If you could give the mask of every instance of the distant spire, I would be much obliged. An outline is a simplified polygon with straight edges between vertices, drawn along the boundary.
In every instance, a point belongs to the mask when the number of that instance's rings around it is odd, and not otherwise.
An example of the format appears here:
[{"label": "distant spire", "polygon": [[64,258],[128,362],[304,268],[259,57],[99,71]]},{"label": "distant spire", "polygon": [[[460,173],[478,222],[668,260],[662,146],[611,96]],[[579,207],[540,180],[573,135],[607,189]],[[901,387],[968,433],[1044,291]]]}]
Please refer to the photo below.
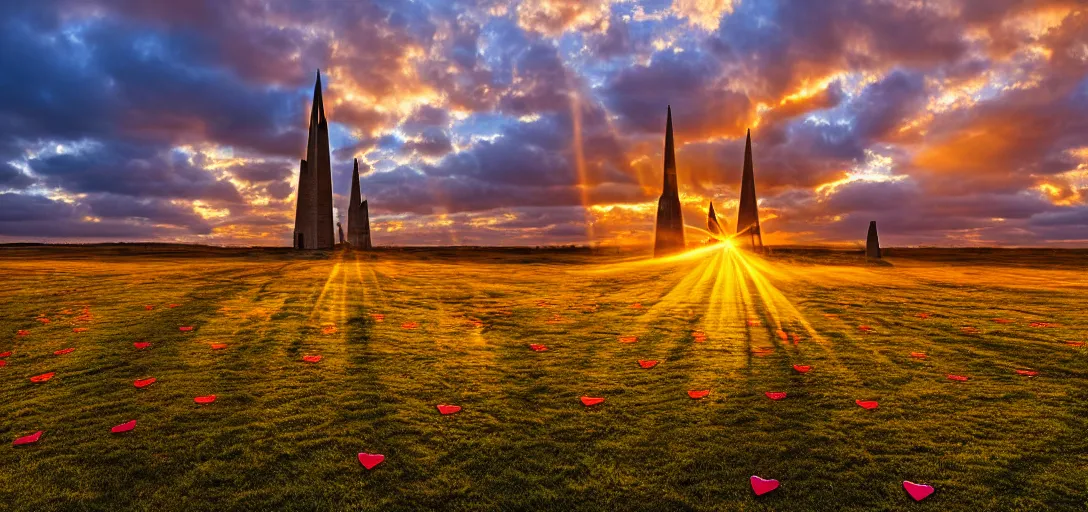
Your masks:
[{"label": "distant spire", "polygon": [[664,187],[666,191],[673,191],[677,190],[676,165],[674,143],[673,126],[671,114],[671,104],[667,111],[667,120],[664,155]]},{"label": "distant spire", "polygon": [[322,88],[320,70],[318,70],[316,75],[311,114],[311,128],[326,121],[323,105],[322,92]]},{"label": "distant spire", "polygon": [[866,245],[866,259],[880,260],[882,257],[878,236],[876,221],[871,221],[868,229]]},{"label": "distant spire", "polygon": [[737,234],[747,234],[750,243],[750,247],[756,250],[762,250],[763,247],[758,212],[758,201],[755,187],[753,157],[751,138],[751,130],[747,129],[740,198],[738,206],[738,219],[736,230]]},{"label": "distant spire", "polygon": [[712,201],[709,203],[708,219],[707,223],[708,231],[714,235],[719,235],[723,234],[722,230],[716,215]]}]

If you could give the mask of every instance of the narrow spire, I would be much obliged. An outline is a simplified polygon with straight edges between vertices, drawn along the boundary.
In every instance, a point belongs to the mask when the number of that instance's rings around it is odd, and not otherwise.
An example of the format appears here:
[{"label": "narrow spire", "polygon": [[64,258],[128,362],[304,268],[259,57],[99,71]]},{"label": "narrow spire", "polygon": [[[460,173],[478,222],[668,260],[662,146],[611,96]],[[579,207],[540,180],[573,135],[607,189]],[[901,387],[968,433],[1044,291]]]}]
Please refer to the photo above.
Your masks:
[{"label": "narrow spire", "polygon": [[763,246],[758,213],[758,202],[755,190],[753,156],[751,137],[751,129],[747,130],[740,196],[738,207],[738,218],[736,230],[738,234],[746,233],[749,239],[751,248],[761,251]]},{"label": "narrow spire", "polygon": [[320,70],[317,71],[313,97],[311,116],[311,126],[313,126],[326,121],[323,105],[322,88]]},{"label": "narrow spire", "polygon": [[674,143],[673,126],[671,114],[671,104],[667,111],[667,120],[664,155],[664,185],[665,191],[677,191],[676,165]]}]

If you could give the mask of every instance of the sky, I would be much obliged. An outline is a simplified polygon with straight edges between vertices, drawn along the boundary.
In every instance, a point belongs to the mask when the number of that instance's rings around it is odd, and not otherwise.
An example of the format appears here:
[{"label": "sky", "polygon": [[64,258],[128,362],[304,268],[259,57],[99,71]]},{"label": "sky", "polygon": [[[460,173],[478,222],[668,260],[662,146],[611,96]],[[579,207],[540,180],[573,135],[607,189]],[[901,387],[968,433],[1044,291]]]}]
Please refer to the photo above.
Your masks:
[{"label": "sky", "polygon": [[969,246],[1088,246],[1088,3],[1083,0],[418,0],[315,1],[311,0],[17,0],[0,3],[0,242],[158,241],[226,245],[291,245],[297,179],[316,71],[321,70],[331,143],[335,206],[346,217],[353,157],[359,159],[375,245],[650,245],[661,184],[666,107],[673,107],[681,201],[687,225],[704,228],[710,200],[727,228],[735,226],[745,131],[752,129],[757,194],[765,243],[778,244],[861,243],[871,219],[878,222],[882,245]]}]

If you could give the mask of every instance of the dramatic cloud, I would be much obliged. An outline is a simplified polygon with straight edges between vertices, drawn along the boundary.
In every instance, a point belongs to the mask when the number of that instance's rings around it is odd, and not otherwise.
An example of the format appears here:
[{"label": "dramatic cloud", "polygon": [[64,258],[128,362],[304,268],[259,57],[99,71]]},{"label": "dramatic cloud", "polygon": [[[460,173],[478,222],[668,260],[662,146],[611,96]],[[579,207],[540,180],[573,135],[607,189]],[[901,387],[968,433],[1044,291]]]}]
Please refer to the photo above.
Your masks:
[{"label": "dramatic cloud", "polygon": [[855,242],[876,219],[885,243],[949,245],[1082,245],[1088,242],[1088,7],[1080,0],[525,0],[313,1],[42,0],[0,3],[0,192],[0,241],[156,240],[226,244],[288,245],[293,221],[297,176],[316,71],[320,68],[331,139],[336,207],[345,213],[353,158],[359,160],[377,244],[485,244],[648,243],[661,180],[666,105],[674,115],[682,205],[689,225],[702,226],[708,202],[714,201],[725,226],[734,223],[745,134],[751,128],[765,237],[772,243]]}]

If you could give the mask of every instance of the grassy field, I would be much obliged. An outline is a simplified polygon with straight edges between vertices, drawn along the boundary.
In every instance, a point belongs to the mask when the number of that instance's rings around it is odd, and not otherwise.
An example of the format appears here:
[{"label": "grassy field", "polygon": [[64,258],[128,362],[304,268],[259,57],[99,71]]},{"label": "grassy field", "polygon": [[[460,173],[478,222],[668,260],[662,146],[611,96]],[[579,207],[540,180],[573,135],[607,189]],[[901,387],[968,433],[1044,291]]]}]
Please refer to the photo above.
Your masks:
[{"label": "grassy field", "polygon": [[[628,254],[515,250],[410,250],[361,253],[154,247],[0,247],[0,353],[12,351],[0,373],[0,441],[45,431],[38,444],[0,447],[0,509],[202,510],[396,510],[429,508],[449,510],[1085,510],[1088,506],[1088,347],[1066,343],[1088,338],[1088,252],[892,250],[884,265],[866,265],[860,254],[781,250],[763,259],[717,248],[651,264]],[[757,498],[748,485],[750,475],[779,479],[781,488]],[[933,485],[937,492],[916,504],[901,487],[904,480]],[[384,454],[385,461],[368,472],[355,457],[361,452]],[[436,404],[460,404],[462,412],[443,417]],[[136,419],[133,432],[112,435],[111,427]],[[581,396],[604,397],[604,404],[585,408]],[[158,382],[138,390],[132,382],[149,376]],[[215,394],[214,404],[196,405],[193,397]],[[877,410],[861,409],[854,400],[879,401]],[[689,399],[688,390],[710,390],[702,400]],[[50,371],[56,376],[35,384],[28,378]],[[786,392],[787,398],[771,401],[764,392]],[[639,359],[660,361],[651,369],[640,368]],[[792,365],[812,366],[804,375]]]}]

